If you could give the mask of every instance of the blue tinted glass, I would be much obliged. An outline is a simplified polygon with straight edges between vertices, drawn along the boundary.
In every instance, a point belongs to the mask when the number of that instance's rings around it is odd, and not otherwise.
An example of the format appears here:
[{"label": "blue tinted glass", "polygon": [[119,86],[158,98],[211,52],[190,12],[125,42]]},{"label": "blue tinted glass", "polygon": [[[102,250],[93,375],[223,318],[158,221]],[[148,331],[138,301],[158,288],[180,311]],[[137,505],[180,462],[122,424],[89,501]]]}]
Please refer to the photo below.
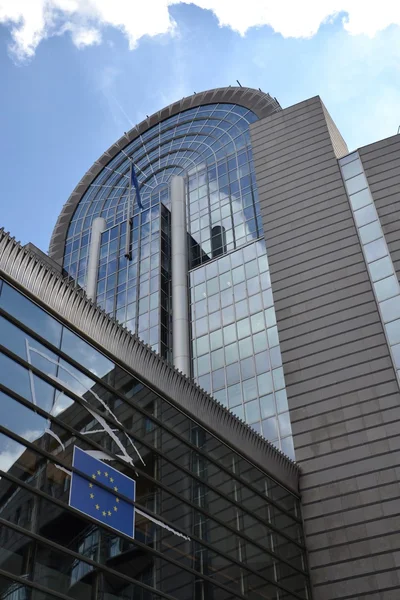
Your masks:
[{"label": "blue tinted glass", "polygon": [[40,308],[7,284],[5,282],[1,288],[0,303],[0,307],[54,345],[58,347],[60,342],[62,325],[54,319]]}]

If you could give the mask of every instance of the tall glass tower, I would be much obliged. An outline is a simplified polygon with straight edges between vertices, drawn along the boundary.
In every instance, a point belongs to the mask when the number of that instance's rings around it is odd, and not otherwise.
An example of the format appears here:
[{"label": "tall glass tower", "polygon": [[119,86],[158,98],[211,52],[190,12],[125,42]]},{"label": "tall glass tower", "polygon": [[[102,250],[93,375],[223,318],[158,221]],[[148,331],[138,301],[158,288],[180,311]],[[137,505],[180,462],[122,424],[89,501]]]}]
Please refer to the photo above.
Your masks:
[{"label": "tall glass tower", "polygon": [[[191,96],[162,110],[128,132],[99,159],[78,185],[63,209],[53,233],[49,253],[87,292],[90,297],[168,361],[173,363],[239,417],[293,458],[293,447],[265,241],[257,192],[249,128],[250,124],[281,109],[277,101],[267,94],[245,88],[223,88]],[[130,184],[132,163],[139,183],[141,207]]]}]

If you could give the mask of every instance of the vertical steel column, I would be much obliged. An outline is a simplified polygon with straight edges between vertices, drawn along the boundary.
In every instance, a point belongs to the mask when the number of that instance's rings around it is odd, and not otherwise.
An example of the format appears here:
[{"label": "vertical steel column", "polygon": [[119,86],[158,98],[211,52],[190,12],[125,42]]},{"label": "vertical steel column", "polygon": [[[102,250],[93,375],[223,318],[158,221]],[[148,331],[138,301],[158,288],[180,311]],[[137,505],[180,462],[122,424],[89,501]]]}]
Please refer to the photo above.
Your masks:
[{"label": "vertical steel column", "polygon": [[189,322],[188,279],[188,261],[187,238],[185,182],[183,176],[173,176],[170,183],[171,205],[171,231],[172,263],[172,325],[173,347],[173,360],[174,366],[186,375],[190,374]]},{"label": "vertical steel column", "polygon": [[91,237],[89,251],[87,274],[86,293],[88,297],[94,301],[96,300],[99,262],[101,239],[101,234],[106,228],[106,221],[103,217],[98,217],[93,220],[91,232]]}]

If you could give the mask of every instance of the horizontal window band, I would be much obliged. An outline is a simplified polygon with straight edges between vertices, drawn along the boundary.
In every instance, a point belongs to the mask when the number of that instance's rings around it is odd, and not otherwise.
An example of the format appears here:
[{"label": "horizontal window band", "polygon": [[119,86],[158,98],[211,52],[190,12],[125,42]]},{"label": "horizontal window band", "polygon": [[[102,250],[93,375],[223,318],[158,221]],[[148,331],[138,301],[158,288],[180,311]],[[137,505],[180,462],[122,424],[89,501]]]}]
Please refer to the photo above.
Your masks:
[{"label": "horizontal window band", "polygon": [[[301,519],[280,505],[275,501],[262,493],[235,473],[209,457],[209,455],[175,432],[156,417],[148,413],[142,408],[131,403],[129,399],[96,376],[69,356],[40,336],[28,327],[21,323],[14,317],[8,314],[5,310],[0,308],[0,314],[18,328],[32,337],[85,375],[122,400],[133,410],[152,420],[160,427],[166,431],[173,437],[189,448],[213,463],[222,471],[229,475],[232,479],[237,481],[252,491],[258,496],[284,514],[301,524]],[[216,440],[220,441],[214,434],[195,421],[183,411],[151,389],[148,385],[143,383],[135,376],[133,376],[124,368],[115,363],[115,365],[122,369],[128,376],[138,380],[144,387],[148,389],[164,402],[180,413],[191,422],[198,426],[210,435]],[[291,496],[298,501],[299,497],[295,495],[275,480],[267,473],[263,473],[257,466],[252,464],[248,459],[224,443],[223,444],[228,450],[255,469],[262,476],[272,480],[278,487],[286,491]],[[37,374],[43,379],[48,376],[41,372]],[[34,367],[25,362],[21,363],[27,368]],[[55,383],[50,377],[51,385],[55,385]],[[107,415],[104,415],[104,419],[108,419]],[[68,389],[66,393],[71,394]]]},{"label": "horizontal window band", "polygon": [[[207,581],[219,588],[228,592],[243,600],[247,598],[241,594],[236,594],[228,587],[209,576],[200,573],[189,567],[184,565],[176,559],[169,557],[167,558],[163,552],[150,547],[139,541],[113,529],[104,523],[99,524],[97,520],[88,515],[84,515],[85,519],[115,537],[117,535],[121,538],[140,547],[143,551],[153,555],[197,577],[201,577],[205,581]],[[61,501],[50,496],[41,490],[34,488],[10,474],[0,470],[0,473],[9,481],[31,493],[42,498],[46,501],[56,505],[61,508],[81,518],[82,518],[82,512],[67,505]],[[279,583],[271,580],[267,579],[255,571],[250,571],[245,567],[243,563],[238,563],[243,570],[246,570],[260,578],[267,584],[273,585],[291,596],[300,600],[304,600],[304,598],[295,592],[288,589]],[[308,581],[307,577],[304,582]]]}]

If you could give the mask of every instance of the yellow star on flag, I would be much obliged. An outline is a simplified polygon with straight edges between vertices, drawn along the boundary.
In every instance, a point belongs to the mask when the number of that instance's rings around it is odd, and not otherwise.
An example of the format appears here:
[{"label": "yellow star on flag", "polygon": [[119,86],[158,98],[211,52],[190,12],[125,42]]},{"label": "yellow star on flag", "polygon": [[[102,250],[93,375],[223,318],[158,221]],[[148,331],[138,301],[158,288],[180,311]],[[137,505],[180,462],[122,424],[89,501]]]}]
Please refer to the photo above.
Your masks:
[{"label": "yellow star on flag", "polygon": [[95,479],[96,479],[96,475],[94,474],[92,474],[92,478]]},{"label": "yellow star on flag", "polygon": [[116,498],[116,502],[119,503],[120,499],[119,501],[119,498]]},{"label": "yellow star on flag", "polygon": [[106,514],[106,511],[104,511],[102,512],[103,516],[106,516],[107,512]]},{"label": "yellow star on flag", "polygon": [[89,487],[92,488],[93,488],[93,484],[91,483],[89,483]]},{"label": "yellow star on flag", "polygon": [[110,512],[112,511],[108,511],[108,516],[111,516],[112,513]]},{"label": "yellow star on flag", "polygon": [[105,477],[108,477],[108,472],[104,472]]},{"label": "yellow star on flag", "polygon": [[100,507],[97,503],[95,507],[98,511],[100,508]]},{"label": "yellow star on flag", "polygon": [[114,489],[117,493],[118,489],[115,485]]},{"label": "yellow star on flag", "polygon": [[97,472],[98,475],[101,475],[101,471],[99,469]]},{"label": "yellow star on flag", "polygon": [[118,510],[116,506],[113,507],[115,512],[116,511]]},{"label": "yellow star on flag", "polygon": [[90,495],[91,500],[92,499],[94,498],[94,494],[92,492]]},{"label": "yellow star on flag", "polygon": [[115,481],[114,480],[111,476],[110,478],[110,481],[111,483]]}]

